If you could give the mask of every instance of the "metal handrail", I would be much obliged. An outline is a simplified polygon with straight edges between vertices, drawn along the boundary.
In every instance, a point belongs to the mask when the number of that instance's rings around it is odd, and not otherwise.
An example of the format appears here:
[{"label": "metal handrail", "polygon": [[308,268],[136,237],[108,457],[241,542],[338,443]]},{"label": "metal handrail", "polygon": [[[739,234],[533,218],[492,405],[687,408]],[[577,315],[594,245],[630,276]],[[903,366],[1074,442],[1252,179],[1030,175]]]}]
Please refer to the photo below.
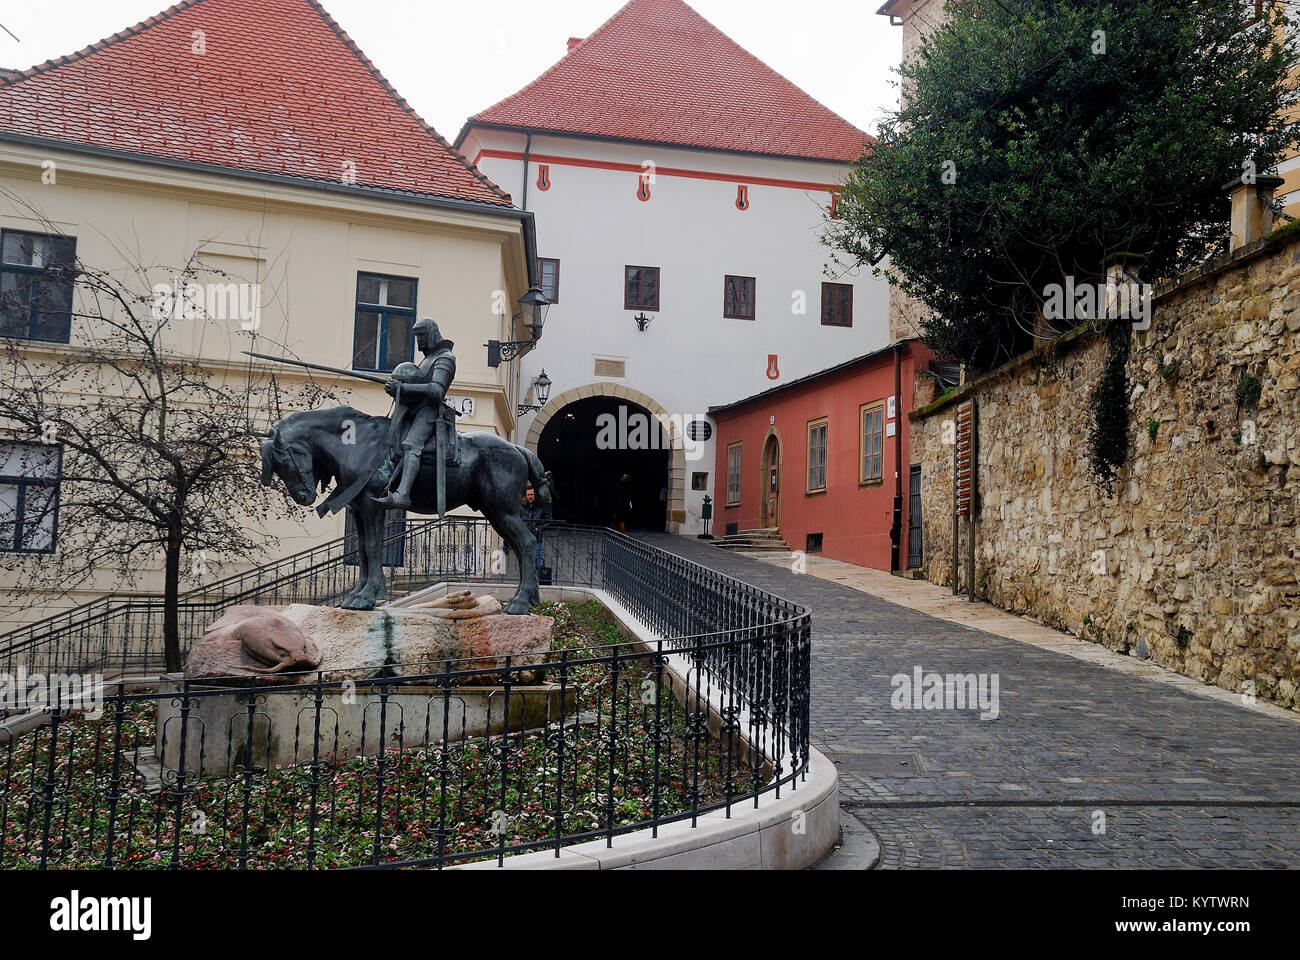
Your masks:
[{"label": "metal handrail", "polygon": [[[0,636],[0,672],[13,673],[21,667],[29,672],[139,672],[161,668],[158,621],[165,609],[165,599],[154,593],[99,600],[72,611]],[[302,552],[288,558],[182,594],[179,606],[182,655],[202,634],[218,612],[234,606],[297,603],[335,605],[355,582],[346,538]],[[501,539],[484,519],[455,517],[412,524],[384,539],[384,556],[400,547],[403,558],[401,580],[420,586],[451,578],[504,583],[512,576],[494,554],[503,550]],[[554,542],[558,537],[600,539],[601,559],[588,555],[583,573],[560,571],[557,580],[590,587],[625,576],[618,557],[646,566],[652,556],[659,558],[649,568],[681,575],[674,583],[694,583],[696,591],[724,584],[719,573],[606,528],[550,523],[545,538]],[[738,627],[777,622],[776,611],[785,608],[781,623],[796,615],[777,597],[747,585],[743,598],[722,588],[709,606],[692,605],[691,597],[668,597],[669,604],[644,604],[634,611],[663,636],[713,635],[726,621]],[[617,555],[614,563],[606,561],[611,548]]]},{"label": "metal handrail", "polygon": [[[60,621],[75,621],[89,619],[98,608],[109,608],[112,603],[124,603],[153,598],[163,598],[162,594],[151,592],[110,593],[109,594],[53,615],[0,634],[0,650],[12,643],[19,634],[28,633],[51,632]],[[194,596],[210,592],[232,583],[246,579],[251,575],[279,567],[296,568],[299,560],[318,554],[327,554],[338,549],[344,549],[351,537],[343,537],[314,546],[271,562],[261,567],[255,567],[180,593],[180,598],[182,602]],[[407,534],[394,534],[385,540],[399,540]]]}]

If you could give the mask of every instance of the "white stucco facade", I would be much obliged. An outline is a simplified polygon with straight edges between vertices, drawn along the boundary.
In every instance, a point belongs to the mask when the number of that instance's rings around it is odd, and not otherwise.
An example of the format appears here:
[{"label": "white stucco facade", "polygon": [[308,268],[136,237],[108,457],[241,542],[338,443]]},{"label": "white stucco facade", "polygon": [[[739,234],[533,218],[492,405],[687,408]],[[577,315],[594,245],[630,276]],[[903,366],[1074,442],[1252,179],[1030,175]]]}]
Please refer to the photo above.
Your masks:
[{"label": "white stucco facade", "polygon": [[[536,214],[539,257],[560,261],[558,301],[551,309],[540,345],[519,360],[521,400],[531,400],[531,386],[543,367],[553,382],[552,398],[592,384],[616,384],[651,398],[659,407],[686,422],[704,417],[709,407],[745,397],[884,346],[889,340],[887,283],[864,270],[841,275],[827,272],[831,252],[819,242],[833,186],[849,171],[845,164],[633,143],[482,128],[470,124],[458,147],[519,204]],[[684,476],[671,478],[667,529],[691,535],[701,532],[700,511],[704,496],[715,487],[713,442],[687,442]],[[624,272],[628,265],[660,268],[660,308],[644,333],[633,320],[640,310],[625,309]],[[852,327],[822,324],[822,282],[854,285]],[[730,275],[755,278],[755,320],[724,317],[724,281]],[[622,362],[623,377],[597,375],[598,360]],[[518,440],[530,443],[534,414],[520,418]],[[653,171],[649,200],[640,199],[642,171]],[[691,490],[691,473],[710,473],[705,490]],[[748,209],[737,208],[739,187],[747,188]],[[537,185],[544,166],[549,188]],[[780,374],[769,377],[770,356]]]}]

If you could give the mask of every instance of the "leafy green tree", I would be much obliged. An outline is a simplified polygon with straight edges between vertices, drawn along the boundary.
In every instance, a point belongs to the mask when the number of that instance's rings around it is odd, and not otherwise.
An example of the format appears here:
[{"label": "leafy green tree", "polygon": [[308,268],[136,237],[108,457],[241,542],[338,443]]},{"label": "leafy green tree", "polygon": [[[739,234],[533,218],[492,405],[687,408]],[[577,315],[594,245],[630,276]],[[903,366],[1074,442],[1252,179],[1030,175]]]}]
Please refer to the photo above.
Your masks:
[{"label": "leafy green tree", "polygon": [[1229,206],[1222,187],[1236,177],[1265,174],[1297,141],[1288,117],[1296,96],[1289,74],[1298,61],[1293,44],[1286,39],[1284,3],[1266,3],[1256,19],[1255,3],[1238,0],[949,0],[950,18],[900,70],[905,103],[881,123],[876,148],[855,167],[841,195],[840,220],[829,220],[825,239],[840,265],[889,262],[878,269],[922,306],[921,335],[938,351],[979,368],[991,368],[1030,346],[1044,333],[1042,311],[1051,284],[1100,284],[1106,260],[1119,253],[1140,255],[1145,279],[1170,276],[1207,258],[1227,233]]}]

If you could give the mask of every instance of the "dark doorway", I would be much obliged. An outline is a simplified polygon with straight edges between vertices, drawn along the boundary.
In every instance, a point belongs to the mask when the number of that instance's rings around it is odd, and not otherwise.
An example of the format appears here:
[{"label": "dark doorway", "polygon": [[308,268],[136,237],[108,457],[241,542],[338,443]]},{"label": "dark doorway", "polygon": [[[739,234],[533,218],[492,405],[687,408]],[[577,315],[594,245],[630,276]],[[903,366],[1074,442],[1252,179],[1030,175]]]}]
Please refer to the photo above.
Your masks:
[{"label": "dark doorway", "polygon": [[921,479],[922,465],[913,463],[910,467],[909,480],[909,507],[908,554],[907,565],[908,569],[916,569],[921,567],[923,562]]},{"label": "dark doorway", "polygon": [[762,465],[763,469],[760,525],[765,528],[778,528],[780,524],[780,443],[775,435],[768,438],[764,448]]},{"label": "dark doorway", "polygon": [[[603,396],[581,399],[562,408],[549,420],[540,437],[537,453],[545,466],[553,475],[555,483],[554,516],[559,521],[606,526],[616,526],[623,490],[631,506],[626,518],[628,529],[664,531],[669,490],[670,441],[657,419],[642,407],[620,398]],[[629,481],[620,488],[620,478],[626,475]]]}]

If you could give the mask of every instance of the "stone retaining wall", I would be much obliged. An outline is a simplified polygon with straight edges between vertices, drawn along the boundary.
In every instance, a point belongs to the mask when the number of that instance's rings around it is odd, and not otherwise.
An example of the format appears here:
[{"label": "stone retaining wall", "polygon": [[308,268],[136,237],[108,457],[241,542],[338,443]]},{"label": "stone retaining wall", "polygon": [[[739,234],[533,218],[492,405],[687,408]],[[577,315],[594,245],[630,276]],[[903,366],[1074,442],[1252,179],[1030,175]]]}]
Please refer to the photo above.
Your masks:
[{"label": "stone retaining wall", "polygon": [[[1106,360],[1106,343],[1089,329],[1080,329],[912,414],[911,462],[923,464],[924,574],[932,581],[951,585],[953,448],[944,434],[960,400],[973,396],[979,408],[979,508],[975,583],[978,597],[1115,649],[1149,653],[1154,661],[1191,677],[1248,693],[1296,708],[1300,669],[1300,590],[1296,583],[1300,486],[1300,246],[1289,229],[1234,255],[1232,259],[1159,293],[1148,332],[1134,332],[1128,370],[1130,394],[1130,456],[1110,496],[1099,490],[1089,467],[1090,398]],[[1243,374],[1259,379],[1258,405],[1241,407],[1236,399]]]}]

